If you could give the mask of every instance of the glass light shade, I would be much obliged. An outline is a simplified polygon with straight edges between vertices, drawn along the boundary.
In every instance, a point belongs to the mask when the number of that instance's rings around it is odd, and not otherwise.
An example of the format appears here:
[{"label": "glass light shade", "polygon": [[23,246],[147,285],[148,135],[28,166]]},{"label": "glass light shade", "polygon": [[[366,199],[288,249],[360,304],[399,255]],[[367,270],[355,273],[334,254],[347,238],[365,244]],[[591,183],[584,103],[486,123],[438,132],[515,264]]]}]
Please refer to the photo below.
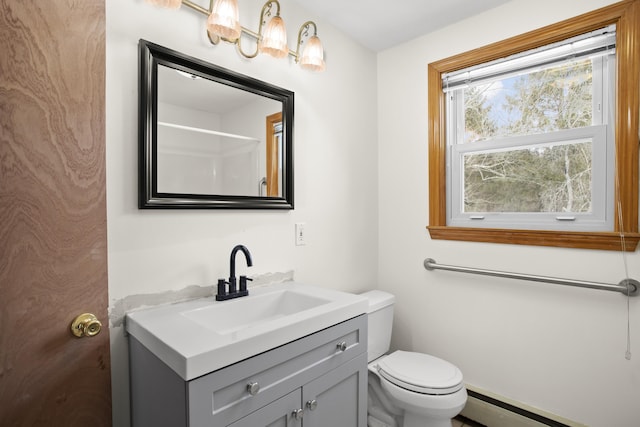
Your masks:
[{"label": "glass light shade", "polygon": [[180,0],[146,0],[146,2],[155,6],[161,7],[169,9],[178,9],[181,5],[182,1]]},{"label": "glass light shade", "polygon": [[300,62],[300,67],[314,71],[325,71],[325,64],[324,60],[323,47],[319,38],[314,35],[307,40],[306,45],[303,50]]},{"label": "glass light shade", "polygon": [[229,40],[235,40],[239,38],[241,34],[241,26],[239,20],[239,12],[236,0],[216,0],[212,12],[208,18],[207,23],[207,28],[210,33]]},{"label": "glass light shade", "polygon": [[282,58],[287,56],[289,50],[287,44],[287,37],[284,22],[279,16],[275,16],[270,20],[265,29],[259,44],[259,48],[261,52],[268,54],[276,58]]}]

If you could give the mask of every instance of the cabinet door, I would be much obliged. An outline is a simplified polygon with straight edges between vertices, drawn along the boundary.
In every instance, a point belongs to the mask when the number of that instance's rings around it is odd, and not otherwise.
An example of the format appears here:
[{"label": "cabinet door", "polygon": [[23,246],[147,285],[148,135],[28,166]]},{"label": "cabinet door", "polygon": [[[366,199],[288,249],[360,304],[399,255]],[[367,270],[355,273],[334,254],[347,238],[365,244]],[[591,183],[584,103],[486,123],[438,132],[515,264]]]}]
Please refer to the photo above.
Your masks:
[{"label": "cabinet door", "polygon": [[357,357],[324,375],[303,386],[302,394],[304,405],[304,427],[366,427],[367,379],[367,364],[366,353]]},{"label": "cabinet door", "polygon": [[298,389],[276,400],[260,409],[241,419],[227,426],[230,427],[301,427],[301,421],[296,419],[293,415],[294,411],[301,409],[300,407],[301,397],[301,390]]}]

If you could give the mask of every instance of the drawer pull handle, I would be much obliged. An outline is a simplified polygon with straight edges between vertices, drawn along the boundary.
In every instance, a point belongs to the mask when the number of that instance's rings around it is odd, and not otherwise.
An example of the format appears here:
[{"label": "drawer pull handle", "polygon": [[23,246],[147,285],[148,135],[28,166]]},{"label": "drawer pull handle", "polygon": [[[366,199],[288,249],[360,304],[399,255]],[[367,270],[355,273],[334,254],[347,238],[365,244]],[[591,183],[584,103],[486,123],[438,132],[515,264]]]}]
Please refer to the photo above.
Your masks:
[{"label": "drawer pull handle", "polygon": [[304,410],[302,409],[296,409],[298,410],[294,410],[292,414],[293,418],[297,420],[301,420],[303,418],[304,414]]},{"label": "drawer pull handle", "polygon": [[248,384],[247,385],[247,391],[248,391],[250,395],[254,396],[259,392],[260,388],[259,384],[256,382],[252,382]]},{"label": "drawer pull handle", "polygon": [[306,402],[306,404],[307,408],[311,411],[315,410],[317,407],[318,403],[316,399],[314,399]]},{"label": "drawer pull handle", "polygon": [[345,351],[347,348],[347,343],[343,341],[343,342],[338,343],[337,346],[338,350],[343,351]]}]

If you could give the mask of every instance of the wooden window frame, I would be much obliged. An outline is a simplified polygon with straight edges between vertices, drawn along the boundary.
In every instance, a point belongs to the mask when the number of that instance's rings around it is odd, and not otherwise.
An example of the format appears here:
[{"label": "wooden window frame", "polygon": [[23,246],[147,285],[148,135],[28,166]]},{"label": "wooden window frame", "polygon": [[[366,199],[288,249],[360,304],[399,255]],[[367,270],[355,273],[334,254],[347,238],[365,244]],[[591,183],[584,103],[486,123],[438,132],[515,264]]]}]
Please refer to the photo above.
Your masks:
[{"label": "wooden window frame", "polygon": [[[429,232],[432,239],[515,244],[591,249],[635,251],[640,239],[638,231],[638,167],[639,156],[638,143],[640,112],[640,0],[626,0],[555,24],[435,62],[428,64],[429,188]],[[614,230],[610,232],[569,231],[456,227],[446,226],[446,158],[447,144],[446,137],[445,96],[442,90],[441,78],[442,74],[487,62],[559,41],[610,25],[616,24],[617,63],[615,135],[616,181],[615,198],[620,203],[615,206]],[[624,224],[620,223],[619,216],[621,211]]]}]

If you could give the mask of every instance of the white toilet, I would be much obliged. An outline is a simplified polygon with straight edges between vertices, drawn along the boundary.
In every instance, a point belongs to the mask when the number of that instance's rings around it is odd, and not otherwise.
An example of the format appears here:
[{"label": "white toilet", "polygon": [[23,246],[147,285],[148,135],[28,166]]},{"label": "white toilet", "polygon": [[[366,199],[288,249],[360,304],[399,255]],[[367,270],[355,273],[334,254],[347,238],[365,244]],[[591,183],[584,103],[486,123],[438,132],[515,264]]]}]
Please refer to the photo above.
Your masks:
[{"label": "white toilet", "polygon": [[376,401],[381,402],[381,407],[369,405],[369,426],[394,426],[397,419],[403,419],[402,427],[452,427],[451,421],[464,407],[467,400],[467,394],[462,374],[456,366],[444,360],[425,354],[412,352],[396,351],[387,355],[392,331],[394,296],[386,292],[374,290],[361,294],[369,299],[368,322],[368,347],[369,389]]}]

